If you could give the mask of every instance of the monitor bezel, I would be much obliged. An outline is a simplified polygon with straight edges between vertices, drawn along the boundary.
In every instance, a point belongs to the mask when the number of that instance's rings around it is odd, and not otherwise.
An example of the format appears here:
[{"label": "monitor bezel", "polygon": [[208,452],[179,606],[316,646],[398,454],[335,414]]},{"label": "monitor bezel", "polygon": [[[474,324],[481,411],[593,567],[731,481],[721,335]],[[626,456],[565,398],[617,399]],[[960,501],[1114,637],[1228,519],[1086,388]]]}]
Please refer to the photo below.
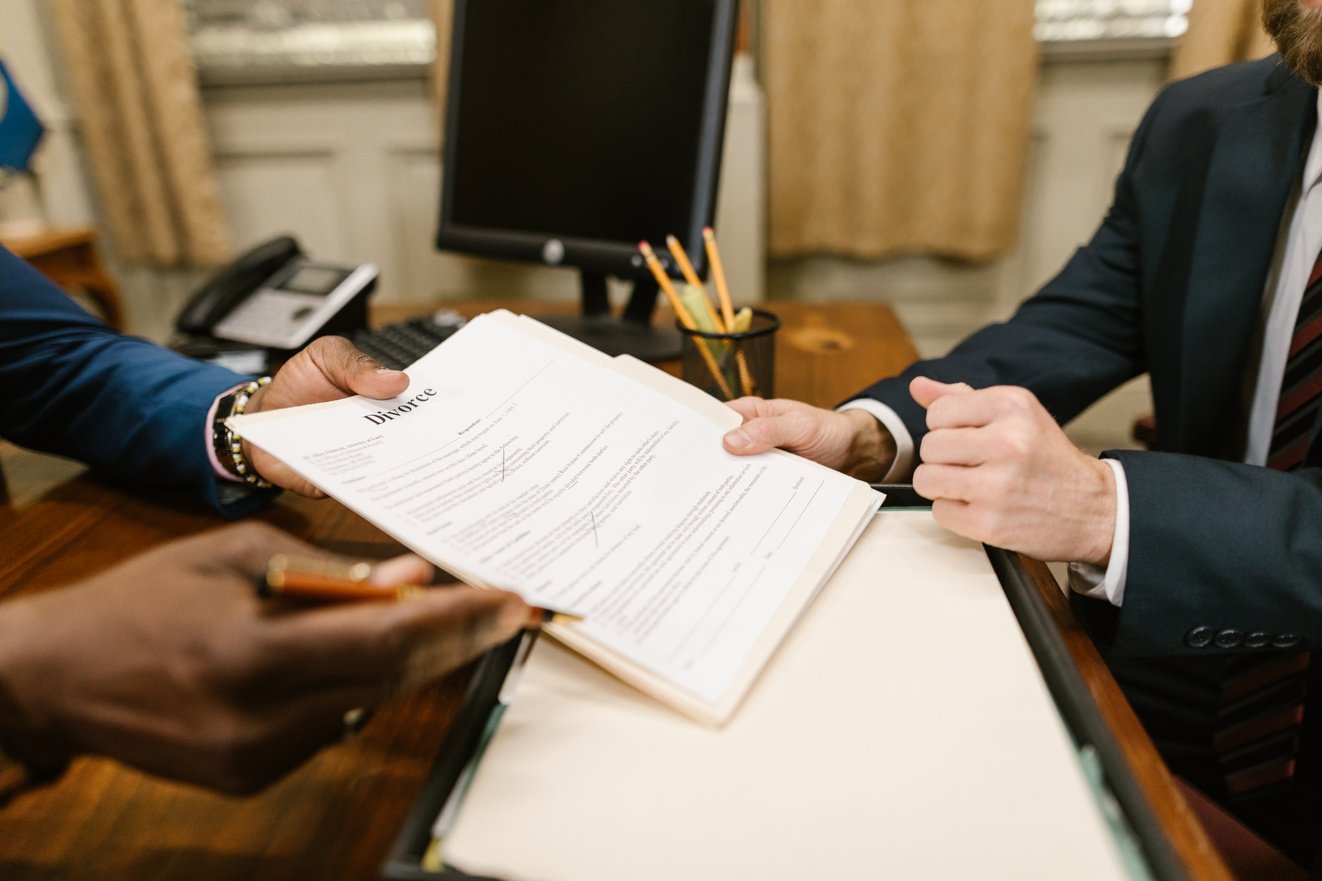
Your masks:
[{"label": "monitor bezel", "polygon": [[[460,224],[453,221],[454,176],[457,170],[456,144],[447,136],[457,125],[460,102],[463,59],[463,38],[469,0],[454,0],[442,151],[441,209],[435,242],[437,249],[581,270],[635,280],[650,277],[635,243],[529,233]],[[689,215],[689,228],[672,233],[681,241],[699,275],[706,277],[707,263],[702,236],[702,228],[713,225],[728,110],[728,98],[735,45],[738,0],[712,0],[713,37],[707,60],[708,75],[703,94],[701,123],[697,142],[694,196]],[[679,276],[662,243],[652,243],[668,274]],[[547,247],[554,240],[560,247]]]}]

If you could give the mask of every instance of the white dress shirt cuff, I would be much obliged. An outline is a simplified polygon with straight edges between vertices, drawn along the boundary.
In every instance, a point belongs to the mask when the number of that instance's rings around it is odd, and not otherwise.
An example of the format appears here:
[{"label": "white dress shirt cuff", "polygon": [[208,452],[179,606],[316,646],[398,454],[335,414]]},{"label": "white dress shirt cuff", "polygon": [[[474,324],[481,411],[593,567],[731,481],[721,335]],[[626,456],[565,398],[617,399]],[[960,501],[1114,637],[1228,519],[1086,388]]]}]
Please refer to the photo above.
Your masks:
[{"label": "white dress shirt cuff", "polygon": [[1130,517],[1127,483],[1123,467],[1117,460],[1103,458],[1104,463],[1112,468],[1115,480],[1116,497],[1115,501],[1116,519],[1110,558],[1106,568],[1086,563],[1070,563],[1069,568],[1069,584],[1072,590],[1090,598],[1105,600],[1118,607],[1122,606],[1127,574]]},{"label": "white dress shirt cuff", "polygon": [[896,445],[896,454],[894,462],[880,482],[886,483],[908,482],[915,467],[915,452],[913,439],[902,420],[893,409],[873,399],[860,398],[843,403],[837,410],[861,409],[873,416],[891,433]]}]

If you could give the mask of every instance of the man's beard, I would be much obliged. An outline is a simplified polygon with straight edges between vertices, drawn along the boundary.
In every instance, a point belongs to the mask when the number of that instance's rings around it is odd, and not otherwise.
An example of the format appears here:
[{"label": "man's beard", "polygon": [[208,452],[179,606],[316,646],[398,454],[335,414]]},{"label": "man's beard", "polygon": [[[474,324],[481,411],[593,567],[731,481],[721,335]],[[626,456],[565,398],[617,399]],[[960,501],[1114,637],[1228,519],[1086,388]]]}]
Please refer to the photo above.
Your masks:
[{"label": "man's beard", "polygon": [[1282,58],[1292,70],[1312,85],[1317,86],[1322,85],[1322,8],[1303,8],[1297,0],[1264,0],[1262,18],[1265,29],[1272,37]]}]

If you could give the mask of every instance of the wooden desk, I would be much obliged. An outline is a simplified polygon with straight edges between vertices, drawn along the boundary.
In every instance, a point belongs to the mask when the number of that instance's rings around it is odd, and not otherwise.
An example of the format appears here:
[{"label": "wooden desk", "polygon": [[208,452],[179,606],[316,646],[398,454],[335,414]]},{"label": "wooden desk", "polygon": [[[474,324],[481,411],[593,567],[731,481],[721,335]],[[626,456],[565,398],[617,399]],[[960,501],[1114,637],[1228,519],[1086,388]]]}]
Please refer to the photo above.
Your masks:
[{"label": "wooden desk", "polygon": [[[457,705],[463,673],[440,685],[383,709],[358,739],[323,752],[300,770],[256,797],[239,801],[152,779],[107,761],[83,758],[53,787],[24,796],[0,812],[0,876],[9,879],[276,879],[373,879],[431,763]],[[78,466],[4,446],[0,448],[7,489],[0,501],[0,529],[6,552],[0,558],[0,598],[52,588],[162,542],[220,524],[218,519],[177,498],[121,490],[83,474]],[[916,357],[911,342],[888,308],[874,304],[776,304],[784,324],[778,347],[777,387],[782,395],[830,406],[880,376],[897,371]],[[1150,801],[1192,878],[1228,878],[1082,631],[1076,626],[1045,566],[1030,564],[1035,583],[1111,727],[1119,733]],[[399,551],[390,539],[334,502],[312,502],[286,495],[260,518],[340,553],[379,559]]]}]

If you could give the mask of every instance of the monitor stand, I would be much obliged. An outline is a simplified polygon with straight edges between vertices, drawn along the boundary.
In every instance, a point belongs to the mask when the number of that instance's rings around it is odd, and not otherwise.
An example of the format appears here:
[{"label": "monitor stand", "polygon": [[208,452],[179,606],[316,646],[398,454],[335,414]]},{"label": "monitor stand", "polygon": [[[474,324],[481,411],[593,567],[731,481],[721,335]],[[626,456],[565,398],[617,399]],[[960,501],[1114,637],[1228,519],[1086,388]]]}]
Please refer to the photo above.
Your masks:
[{"label": "monitor stand", "polygon": [[538,316],[539,320],[609,355],[628,354],[650,363],[676,359],[680,356],[680,336],[674,328],[653,327],[651,321],[658,292],[657,282],[649,278],[635,280],[631,296],[622,316],[611,315],[607,292],[607,279],[605,274],[581,271],[581,312],[577,315]]}]

